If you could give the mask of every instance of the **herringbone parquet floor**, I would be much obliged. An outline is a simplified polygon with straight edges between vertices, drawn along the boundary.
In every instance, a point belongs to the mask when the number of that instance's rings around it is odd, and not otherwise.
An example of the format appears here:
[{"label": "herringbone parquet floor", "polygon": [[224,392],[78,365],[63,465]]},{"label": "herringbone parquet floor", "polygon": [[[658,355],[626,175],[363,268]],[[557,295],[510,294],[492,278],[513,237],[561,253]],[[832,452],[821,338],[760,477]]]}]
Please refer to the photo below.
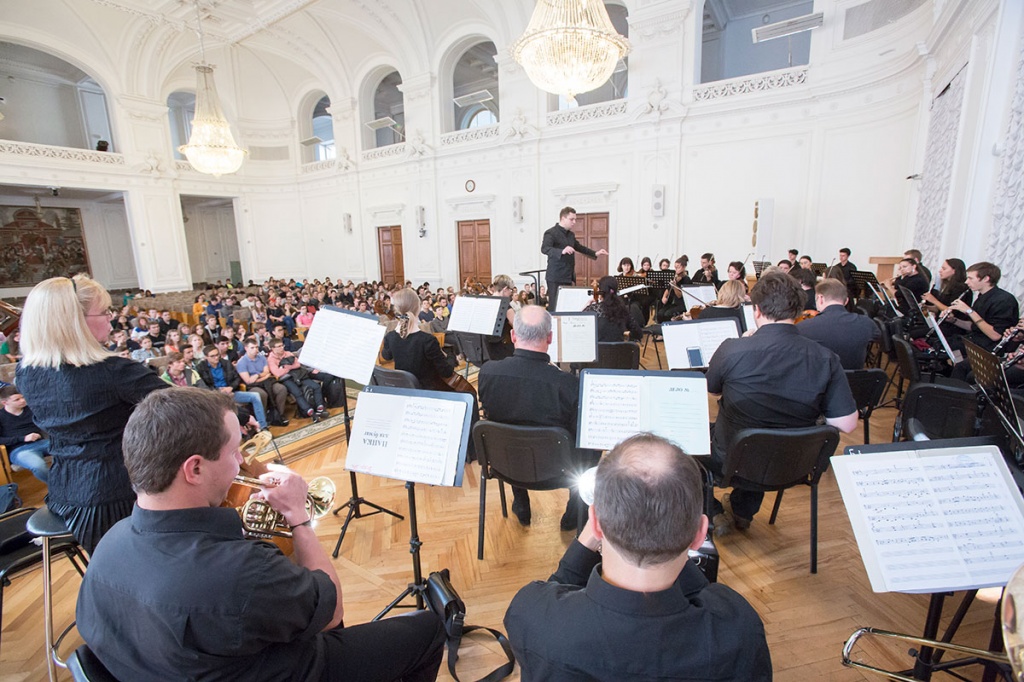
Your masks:
[{"label": "herringbone parquet floor", "polygon": [[[796,488],[787,493],[776,525],[767,525],[767,510],[759,514],[750,530],[718,539],[722,560],[720,581],[736,589],[749,600],[764,620],[777,680],[784,682],[869,679],[861,672],[841,667],[840,654],[844,640],[859,626],[867,625],[920,634],[928,603],[927,595],[872,594],[834,478],[829,472],[822,481],[820,498],[819,573],[809,574],[809,490]],[[453,582],[468,606],[468,622],[500,628],[506,605],[519,587],[531,580],[546,579],[573,535],[558,531],[558,521],[566,499],[566,492],[533,493],[533,524],[527,528],[501,516],[495,482],[490,483],[486,521],[485,560],[476,560],[477,517],[479,506],[479,467],[469,466],[462,489],[418,486],[416,490],[424,572],[449,567]],[[354,520],[335,563],[343,584],[347,623],[354,624],[373,618],[412,578],[408,522],[380,515]],[[2,642],[0,646],[0,681],[33,682],[45,679],[40,570],[17,577],[4,591]],[[349,496],[348,474],[344,469],[345,445],[331,445],[297,462],[293,467],[307,475],[328,475],[339,485],[339,503]],[[496,642],[473,638],[464,644],[458,669],[463,680],[478,678],[502,661]],[[409,511],[404,483],[359,475],[359,491],[365,498],[404,514]],[[70,621],[80,580],[63,560],[57,564],[56,623]],[[993,606],[975,602],[956,641],[982,647],[987,646]],[[911,664],[905,646],[884,650],[866,645],[862,657],[885,666],[903,669]],[[890,438],[895,409],[878,410],[872,420],[872,439],[877,442]],[[326,516],[316,529],[327,552],[333,549],[343,517]],[[43,490],[25,471],[15,473],[28,505],[41,505]],[[864,441],[861,429],[843,438],[843,446]],[[450,679],[444,664],[439,679]],[[948,607],[944,625],[954,608]]]}]

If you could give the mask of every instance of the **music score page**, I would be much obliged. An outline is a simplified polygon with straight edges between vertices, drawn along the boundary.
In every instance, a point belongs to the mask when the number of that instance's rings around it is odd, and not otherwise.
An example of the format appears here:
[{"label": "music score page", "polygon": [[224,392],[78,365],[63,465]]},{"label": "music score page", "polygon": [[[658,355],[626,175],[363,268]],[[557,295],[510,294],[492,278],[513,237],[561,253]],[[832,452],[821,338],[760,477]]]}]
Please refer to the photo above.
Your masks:
[{"label": "music score page", "polygon": [[556,313],[552,318],[552,339],[549,349],[549,355],[552,362],[557,363],[583,363],[597,361],[597,317],[594,313],[577,315]]},{"label": "music score page", "polygon": [[559,287],[556,302],[556,312],[582,312],[593,300],[592,290],[588,287]]},{"label": "music score page", "polygon": [[689,455],[710,454],[709,417],[706,379],[700,375],[684,375],[664,376],[669,373],[608,373],[585,370],[581,375],[580,416],[577,431],[577,447],[602,450],[609,450],[624,439],[641,432],[652,432],[676,443]]},{"label": "music score page", "polygon": [[306,336],[299,355],[301,363],[345,379],[350,379],[364,385],[369,384],[386,330],[375,317],[344,311],[331,307],[324,307],[315,316]]},{"label": "music score page", "polygon": [[496,297],[457,296],[452,311],[447,330],[491,336],[500,334],[502,327],[496,323],[501,309],[503,298]]},{"label": "music score page", "polygon": [[[739,329],[736,321],[732,319],[715,319],[704,321],[699,320],[662,323],[662,330],[668,367],[672,369],[686,369],[708,366],[712,357],[724,340],[739,337]],[[702,364],[690,364],[688,348],[699,347],[702,360]]]},{"label": "music score page", "polygon": [[910,442],[907,451],[838,456],[831,459],[872,588],[876,592],[934,593],[1005,585],[1012,573],[1024,562],[1024,502],[997,447],[987,446],[914,450]]},{"label": "music score page", "polygon": [[457,485],[456,474],[464,423],[467,415],[465,403],[441,399],[362,392],[359,397],[345,467],[351,471],[400,480],[436,485]]}]

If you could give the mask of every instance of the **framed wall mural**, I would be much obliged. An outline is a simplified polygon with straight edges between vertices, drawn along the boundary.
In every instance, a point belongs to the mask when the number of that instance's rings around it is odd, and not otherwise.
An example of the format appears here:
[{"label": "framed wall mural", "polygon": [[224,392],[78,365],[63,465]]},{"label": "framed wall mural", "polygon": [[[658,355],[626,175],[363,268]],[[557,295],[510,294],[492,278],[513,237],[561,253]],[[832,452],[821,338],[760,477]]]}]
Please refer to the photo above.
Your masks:
[{"label": "framed wall mural", "polygon": [[30,287],[48,278],[56,276],[68,276],[89,271],[89,267],[82,226],[81,211],[76,208],[10,206],[0,205],[0,287]]}]

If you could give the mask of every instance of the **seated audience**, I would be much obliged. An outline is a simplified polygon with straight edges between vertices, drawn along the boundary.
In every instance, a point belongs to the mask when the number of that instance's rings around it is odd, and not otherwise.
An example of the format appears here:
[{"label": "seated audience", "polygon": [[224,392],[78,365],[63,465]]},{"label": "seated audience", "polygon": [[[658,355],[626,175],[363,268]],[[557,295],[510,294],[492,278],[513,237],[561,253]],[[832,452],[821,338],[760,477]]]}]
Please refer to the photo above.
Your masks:
[{"label": "seated audience", "polygon": [[[319,422],[326,409],[323,398],[321,384],[311,378],[309,371],[300,364],[297,357],[292,353],[285,350],[283,340],[279,338],[275,338],[270,341],[270,352],[267,359],[270,370],[274,377],[283,384],[296,401],[300,415],[304,415],[309,418],[315,423]],[[309,397],[314,401],[315,406],[307,399],[307,390]]]},{"label": "seated audience", "polygon": [[[210,388],[203,381],[196,370],[188,365],[189,364],[182,353],[170,353],[168,356],[168,363],[165,371],[160,377],[169,384],[180,387],[189,387]],[[187,349],[191,352],[191,347]]]},{"label": "seated audience", "polygon": [[125,463],[139,499],[129,518],[116,525],[95,551],[80,590],[76,616],[83,639],[116,679],[124,680],[369,680],[423,682],[436,679],[446,635],[439,619],[428,610],[345,628],[341,584],[333,565],[314,532],[306,508],[307,484],[296,472],[272,464],[256,497],[284,516],[292,531],[295,549],[291,560],[272,544],[244,539],[237,510],[221,506],[241,462],[239,430],[232,403],[225,395],[188,388],[170,388],[139,405],[129,421],[124,438]]},{"label": "seated audience", "polygon": [[207,347],[205,354],[205,361],[200,362],[197,371],[204,384],[213,389],[232,396],[237,403],[246,404],[250,406],[260,429],[266,429],[268,424],[261,397],[253,392],[239,390],[241,383],[241,378],[232,364],[226,360],[220,346]]},{"label": "seated audience", "polygon": [[49,441],[46,436],[34,423],[31,409],[27,405],[25,400],[16,387],[9,385],[0,388],[0,444],[6,447],[8,457],[12,465],[23,467],[29,470],[39,480],[46,484],[49,476],[49,467],[45,459],[49,452]]},{"label": "seated audience", "polygon": [[553,575],[545,582],[535,582],[523,587],[510,603],[504,622],[524,680],[714,680],[718,682],[769,682],[772,678],[772,668],[764,628],[756,611],[738,594],[723,584],[710,584],[688,555],[688,550],[700,548],[705,539],[709,521],[703,513],[702,477],[699,465],[671,442],[650,434],[638,434],[617,445],[598,465],[594,500],[585,529],[570,544]]},{"label": "seated audience", "polygon": [[245,383],[247,390],[257,393],[264,405],[268,406],[270,424],[274,426],[287,426],[290,422],[284,417],[287,395],[287,390],[284,385],[277,381],[271,373],[266,357],[259,353],[258,341],[253,337],[249,337],[244,341],[245,355],[238,360],[236,368],[241,378]]}]

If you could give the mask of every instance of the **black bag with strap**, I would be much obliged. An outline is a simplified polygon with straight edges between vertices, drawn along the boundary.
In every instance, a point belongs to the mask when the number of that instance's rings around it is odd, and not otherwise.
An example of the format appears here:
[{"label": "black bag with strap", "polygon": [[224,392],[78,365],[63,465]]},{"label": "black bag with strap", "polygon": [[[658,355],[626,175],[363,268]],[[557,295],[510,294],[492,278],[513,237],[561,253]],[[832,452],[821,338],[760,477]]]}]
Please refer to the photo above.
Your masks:
[{"label": "black bag with strap", "polygon": [[465,625],[466,608],[465,604],[452,585],[448,568],[438,572],[432,572],[427,579],[424,595],[428,606],[443,622],[447,637],[448,661],[448,668],[452,678],[459,682],[455,669],[458,658],[458,651],[463,635],[476,631],[485,631],[493,635],[503,649],[508,661],[482,678],[477,682],[496,682],[508,676],[514,671],[515,659],[509,641],[502,632],[488,627]]}]

